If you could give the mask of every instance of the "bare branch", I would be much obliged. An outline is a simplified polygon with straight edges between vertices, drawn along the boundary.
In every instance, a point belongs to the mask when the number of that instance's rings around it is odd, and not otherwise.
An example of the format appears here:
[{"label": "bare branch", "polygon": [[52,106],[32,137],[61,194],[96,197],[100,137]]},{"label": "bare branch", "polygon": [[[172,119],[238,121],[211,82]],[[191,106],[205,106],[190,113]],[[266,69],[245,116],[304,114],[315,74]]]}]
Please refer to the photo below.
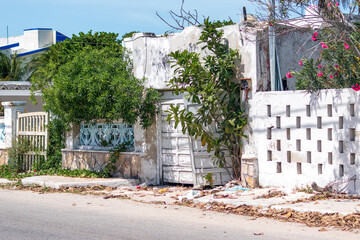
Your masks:
[{"label": "bare branch", "polygon": [[183,28],[179,28],[174,26],[169,23],[158,14],[158,12],[156,12],[156,15],[166,24],[170,27],[176,30],[183,30]]},{"label": "bare branch", "polygon": [[177,24],[173,24],[166,20],[162,17],[156,11],[156,15],[164,22],[170,27],[175,30],[182,30],[186,27],[186,23],[188,25],[199,25],[200,23],[198,20],[198,14],[197,10],[194,10],[194,14],[193,12],[184,10],[184,4],[185,0],[182,0],[181,5],[179,11],[179,13],[176,13],[170,9],[169,14],[172,19],[172,21],[176,23]]}]

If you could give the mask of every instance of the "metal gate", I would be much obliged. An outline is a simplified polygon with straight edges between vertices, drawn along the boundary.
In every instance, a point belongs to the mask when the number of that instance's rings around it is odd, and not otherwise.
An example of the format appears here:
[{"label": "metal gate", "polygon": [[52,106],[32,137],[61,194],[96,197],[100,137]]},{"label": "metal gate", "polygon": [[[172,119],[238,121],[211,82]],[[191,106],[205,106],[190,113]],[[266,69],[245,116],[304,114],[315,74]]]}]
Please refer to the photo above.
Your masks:
[{"label": "metal gate", "polygon": [[179,105],[182,109],[184,105],[182,96],[173,95],[169,90],[163,94],[161,105],[161,116],[159,129],[160,133],[159,149],[160,165],[160,170],[162,174],[162,178],[163,182],[172,183],[193,184],[192,164],[191,163],[189,139],[188,136],[182,133],[180,124],[176,129],[174,120],[169,124],[165,119],[167,116],[166,110],[168,110],[170,105]]},{"label": "metal gate", "polygon": [[[224,150],[225,159],[227,168],[220,168],[214,164],[213,158],[214,156],[214,152],[207,152],[207,146],[202,146],[200,139],[196,139],[193,137],[189,137],[190,141],[190,153],[192,165],[194,185],[208,185],[209,183],[205,181],[205,177],[208,173],[212,174],[213,185],[223,185],[230,181],[232,172],[231,163],[231,158],[228,153]],[[185,99],[184,104],[187,111],[195,113],[200,106],[199,104],[188,103]],[[215,124],[210,125],[212,126],[207,126],[208,130],[216,136],[216,128]]]},{"label": "metal gate", "polygon": [[[214,185],[222,185],[229,181],[231,178],[229,174],[232,170],[231,168],[226,169],[220,168],[213,164],[213,152],[208,153],[206,147],[201,146],[201,141],[190,137],[186,134],[182,133],[181,123],[175,128],[175,122],[171,120],[170,125],[165,119],[168,114],[164,111],[168,110],[170,105],[179,105],[181,109],[185,108],[189,111],[195,111],[198,105],[189,103],[184,100],[183,95],[174,95],[169,91],[163,93],[161,105],[161,116],[158,137],[160,134],[159,149],[160,160],[159,163],[163,182],[200,185],[206,184],[204,177],[209,173],[212,173]],[[230,155],[226,158],[231,162]]]},{"label": "metal gate", "polygon": [[30,170],[34,162],[39,161],[46,161],[46,154],[48,139],[48,133],[47,129],[48,119],[48,114],[44,112],[40,112],[22,113],[17,112],[16,133],[17,141],[28,146],[29,151],[25,153],[22,157],[23,166],[24,170]]}]

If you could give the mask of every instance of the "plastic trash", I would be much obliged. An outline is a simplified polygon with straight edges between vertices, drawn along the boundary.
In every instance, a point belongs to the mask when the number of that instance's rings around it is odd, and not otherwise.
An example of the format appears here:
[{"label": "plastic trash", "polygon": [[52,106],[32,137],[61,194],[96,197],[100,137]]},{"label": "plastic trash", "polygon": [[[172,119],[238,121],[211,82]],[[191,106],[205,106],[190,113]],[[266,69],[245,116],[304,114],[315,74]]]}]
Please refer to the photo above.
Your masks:
[{"label": "plastic trash", "polygon": [[178,198],[181,202],[184,199],[191,200],[198,197],[201,197],[201,191],[191,190],[189,191],[182,196],[179,196]]},{"label": "plastic trash", "polygon": [[236,186],[232,187],[224,190],[227,191],[245,191],[252,190],[250,188],[246,188],[241,186]]}]

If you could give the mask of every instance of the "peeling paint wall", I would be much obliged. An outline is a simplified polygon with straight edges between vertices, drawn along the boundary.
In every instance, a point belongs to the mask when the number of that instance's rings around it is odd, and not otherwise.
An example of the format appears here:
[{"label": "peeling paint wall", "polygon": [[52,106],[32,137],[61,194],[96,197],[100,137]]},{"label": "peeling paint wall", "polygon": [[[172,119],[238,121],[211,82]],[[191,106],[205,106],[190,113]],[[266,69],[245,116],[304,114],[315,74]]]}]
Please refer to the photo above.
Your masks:
[{"label": "peeling paint wall", "polygon": [[[249,123],[246,132],[248,138],[244,140],[243,158],[245,161],[258,158],[258,140],[256,136],[258,130],[254,124],[254,119],[257,115],[258,99],[253,99],[257,91],[270,91],[269,55],[267,26],[262,23],[239,23],[239,24],[223,27],[224,37],[228,43],[230,48],[239,50],[241,58],[241,63],[238,67],[239,73],[238,78],[250,78],[251,82],[246,106],[248,110],[248,119]],[[145,78],[146,85],[161,90],[168,89],[167,83],[173,76],[173,71],[170,66],[168,55],[172,52],[185,50],[199,52],[203,56],[210,53],[202,50],[197,43],[201,33],[201,28],[194,26],[186,27],[182,32],[160,37],[150,33],[137,33],[131,38],[125,39],[123,44],[129,51],[130,56],[133,61],[135,76],[139,78]],[[317,43],[311,42],[311,33],[306,29],[302,30],[290,31],[286,34],[281,35],[277,37],[277,42],[281,72],[281,76],[286,80],[286,73],[290,71],[300,69],[298,63],[302,57],[318,57],[313,52],[304,50],[312,47]],[[137,151],[144,153],[145,165],[142,163],[142,171],[148,175],[155,172],[157,155],[156,150],[156,132],[155,128],[145,131],[139,130],[138,133]],[[295,78],[287,80],[288,89],[295,89]],[[245,92],[243,91],[243,99],[245,99]],[[160,175],[159,168],[156,175]]]},{"label": "peeling paint wall", "polygon": [[[142,182],[146,182],[150,184],[157,184],[157,144],[156,146],[157,138],[155,133],[156,129],[156,123],[144,131],[138,123],[134,125],[134,151],[121,153],[122,156],[117,164],[117,166],[120,162],[127,161],[131,163],[124,166],[125,168],[118,171],[120,177],[121,176],[129,177],[129,172],[131,172],[131,177],[138,177]],[[66,148],[62,150],[62,164],[64,168],[73,169],[79,168],[80,169],[86,169],[98,171],[103,169],[105,167],[110,156],[109,147],[102,147],[98,146],[92,147],[87,146],[85,147],[80,145],[80,126],[76,124],[73,124],[70,131],[67,132],[66,137]]]},{"label": "peeling paint wall", "polygon": [[[172,52],[185,50],[199,52],[204,56],[209,53],[201,50],[201,45],[197,45],[201,32],[201,28],[194,26],[189,26],[179,33],[172,34],[167,36],[157,36],[147,33],[140,33],[134,34],[132,38],[128,38],[124,40],[124,46],[129,50],[133,63],[135,76],[139,78],[146,78],[146,86],[151,86],[157,89],[167,89],[167,83],[173,76],[173,71],[170,66],[168,55]],[[224,36],[227,40],[230,48],[238,49],[242,59],[241,68],[243,71],[242,77],[251,78],[256,90],[257,70],[257,57],[256,52],[257,45],[256,41],[258,29],[246,27],[245,25],[239,24],[236,25],[226,26],[222,28],[224,32]]]},{"label": "peeling paint wall", "polygon": [[[97,151],[73,149],[66,149],[62,151],[62,168],[71,170],[78,169],[86,169],[92,171],[103,171],[110,158],[110,154],[109,151]],[[120,153],[119,158],[114,165],[115,169],[112,175],[115,177],[132,178],[136,178],[140,177],[140,158],[139,154],[133,153]]]}]

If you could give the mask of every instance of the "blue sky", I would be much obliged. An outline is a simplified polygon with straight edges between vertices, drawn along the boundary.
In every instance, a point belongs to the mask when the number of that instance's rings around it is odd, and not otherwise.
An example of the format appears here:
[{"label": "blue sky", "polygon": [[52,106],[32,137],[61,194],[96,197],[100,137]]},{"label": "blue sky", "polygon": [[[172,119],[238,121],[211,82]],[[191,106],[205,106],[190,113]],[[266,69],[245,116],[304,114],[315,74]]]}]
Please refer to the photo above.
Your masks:
[{"label": "blue sky", "polygon": [[[151,32],[158,34],[162,34],[170,28],[155,15],[156,11],[165,18],[169,18],[168,11],[171,10],[178,11],[181,4],[181,0],[137,0],[135,1],[127,0],[26,0],[0,0],[0,38],[6,37],[6,26],[9,26],[9,36],[22,35],[25,28],[51,28],[60,32],[68,36],[81,32],[88,32],[89,30],[98,31],[114,32],[119,33],[120,36],[130,31]],[[245,0],[185,0],[184,8],[187,10],[197,9],[202,20],[202,15],[208,16],[213,20],[222,20],[230,18],[236,22],[240,21],[240,13],[244,5],[247,7],[247,12],[251,14],[255,14],[255,5]]]}]

